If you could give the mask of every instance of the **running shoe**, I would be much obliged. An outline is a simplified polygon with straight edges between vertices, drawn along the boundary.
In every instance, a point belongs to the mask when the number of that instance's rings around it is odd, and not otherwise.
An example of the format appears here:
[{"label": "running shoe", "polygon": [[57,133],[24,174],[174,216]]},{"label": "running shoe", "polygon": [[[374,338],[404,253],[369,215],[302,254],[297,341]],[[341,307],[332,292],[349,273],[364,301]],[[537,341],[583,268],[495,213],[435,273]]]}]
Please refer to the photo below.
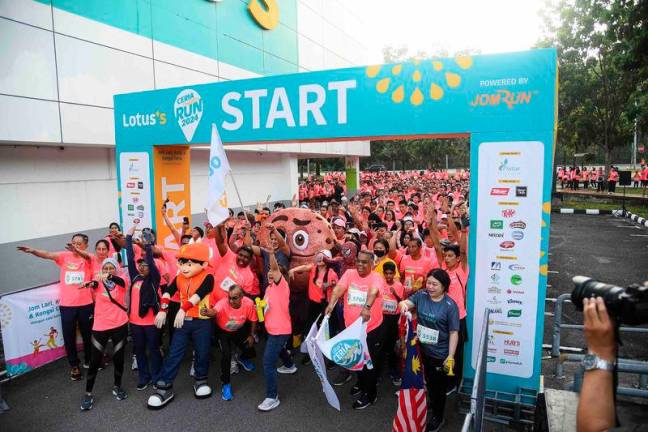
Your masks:
[{"label": "running shoe", "polygon": [[238,364],[236,360],[231,360],[230,370],[230,374],[237,374],[239,373],[239,369]]},{"label": "running shoe", "polygon": [[295,374],[297,371],[297,367],[294,365],[290,367],[282,366],[278,368],[277,367],[277,372],[281,374]]},{"label": "running shoe", "polygon": [[137,390],[138,391],[142,391],[147,389],[150,384],[151,386],[151,382],[149,381],[150,382],[142,383],[138,384],[136,388]]},{"label": "running shoe", "polygon": [[126,392],[123,388],[115,386],[114,386],[112,390],[112,394],[114,395],[117,400],[123,400],[127,398],[128,396]]},{"label": "running shoe", "polygon": [[369,406],[375,404],[377,400],[377,396],[373,398],[373,400],[369,399],[369,398],[366,394],[362,394],[359,399],[354,402],[352,406],[354,410],[360,410],[364,409]]},{"label": "running shoe", "polygon": [[338,386],[342,386],[350,381],[351,381],[352,377],[351,373],[350,373],[346,370],[342,370],[338,375],[333,381],[333,385]]},{"label": "running shoe", "polygon": [[133,355],[132,358],[132,363],[131,368],[132,370],[136,370],[138,369],[137,360],[135,355]]},{"label": "running shoe", "polygon": [[81,380],[82,378],[82,374],[80,368],[77,366],[71,368],[70,375],[71,380],[76,381]]},{"label": "running shoe", "polygon": [[402,385],[402,378],[398,377],[391,377],[391,381],[394,386],[399,387]]},{"label": "running shoe", "polygon": [[270,411],[276,408],[280,405],[280,401],[278,397],[274,398],[265,398],[263,402],[259,405],[258,404],[258,409],[265,412]]},{"label": "running shoe", "polygon": [[92,395],[85,394],[82,400],[81,405],[81,410],[86,411],[92,409],[93,405],[94,399]]},{"label": "running shoe", "polygon": [[350,394],[353,397],[357,397],[361,395],[362,393],[362,391],[357,383],[351,387]]},{"label": "running shoe", "polygon": [[229,401],[233,399],[233,395],[231,387],[231,384],[223,384],[221,392],[222,396],[222,400]]},{"label": "running shoe", "polygon": [[89,364],[88,362],[84,362],[82,366],[85,369],[89,369]]},{"label": "running shoe", "polygon": [[251,360],[247,359],[241,359],[241,358],[237,360],[238,363],[245,371],[249,372],[253,372],[255,369],[255,365]]}]

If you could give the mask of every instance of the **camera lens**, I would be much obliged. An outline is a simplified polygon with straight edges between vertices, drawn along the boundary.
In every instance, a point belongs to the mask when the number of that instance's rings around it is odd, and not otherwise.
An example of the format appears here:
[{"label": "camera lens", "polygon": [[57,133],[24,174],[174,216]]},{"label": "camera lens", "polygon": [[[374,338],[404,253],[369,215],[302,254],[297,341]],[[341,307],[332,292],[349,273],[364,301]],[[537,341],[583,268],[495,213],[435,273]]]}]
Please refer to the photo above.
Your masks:
[{"label": "camera lens", "polygon": [[583,299],[587,298],[602,297],[610,313],[616,315],[622,311],[623,307],[623,302],[622,295],[626,292],[624,288],[609,284],[606,284],[584,276],[575,276],[573,280],[575,287],[571,295],[572,302],[579,311],[583,311]]}]

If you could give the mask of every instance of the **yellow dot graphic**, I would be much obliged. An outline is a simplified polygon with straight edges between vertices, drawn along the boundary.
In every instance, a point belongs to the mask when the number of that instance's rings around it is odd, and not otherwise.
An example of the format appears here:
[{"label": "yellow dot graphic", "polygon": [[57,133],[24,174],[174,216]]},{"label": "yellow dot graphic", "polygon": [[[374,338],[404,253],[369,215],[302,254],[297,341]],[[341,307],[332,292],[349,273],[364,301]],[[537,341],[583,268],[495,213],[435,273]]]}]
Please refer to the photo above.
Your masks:
[{"label": "yellow dot graphic", "polygon": [[373,66],[368,66],[366,69],[366,75],[371,78],[372,78],[376,77],[379,72],[381,68],[381,66],[379,65],[371,65]]},{"label": "yellow dot graphic", "polygon": [[380,80],[379,80],[376,85],[376,90],[380,93],[385,93],[387,90],[389,86],[390,80],[390,78],[384,78]]},{"label": "yellow dot graphic", "polygon": [[419,70],[417,70],[413,73],[413,77],[412,78],[414,82],[419,82],[421,79],[421,74]]},{"label": "yellow dot graphic", "polygon": [[454,58],[459,67],[465,70],[465,69],[469,69],[472,65],[473,64],[473,60],[471,56],[467,55],[458,55]]},{"label": "yellow dot graphic", "polygon": [[546,253],[544,252],[546,251],[541,250],[540,252],[540,256],[543,257],[544,257]]},{"label": "yellow dot graphic", "polygon": [[457,74],[449,72],[446,72],[445,77],[446,77],[446,81],[449,87],[451,88],[455,88],[459,86],[461,82],[461,77]]},{"label": "yellow dot graphic", "polygon": [[430,87],[430,98],[434,100],[440,100],[443,96],[444,92],[442,88],[438,85],[433,83]]},{"label": "yellow dot graphic", "polygon": [[400,103],[403,101],[404,97],[404,87],[405,86],[401,85],[392,93],[392,101],[395,103]]},{"label": "yellow dot graphic", "polygon": [[542,265],[541,265],[539,269],[539,273],[544,276],[546,276],[548,271],[548,265],[546,264]]},{"label": "yellow dot graphic", "polygon": [[541,226],[542,228],[546,228],[546,226],[547,226],[545,221],[543,219],[541,222]]},{"label": "yellow dot graphic", "polygon": [[410,101],[413,105],[417,106],[421,104],[422,103],[424,99],[424,95],[423,94],[418,87],[417,87],[410,97]]},{"label": "yellow dot graphic", "polygon": [[435,71],[441,71],[443,67],[443,66],[442,62],[438,61],[433,61],[432,64]]},{"label": "yellow dot graphic", "polygon": [[545,202],[544,204],[543,202],[542,208],[543,212],[547,214],[550,214],[551,210],[551,202]]},{"label": "yellow dot graphic", "polygon": [[392,68],[392,73],[395,75],[401,74],[400,73],[402,69],[402,65],[400,64],[396,65]]}]

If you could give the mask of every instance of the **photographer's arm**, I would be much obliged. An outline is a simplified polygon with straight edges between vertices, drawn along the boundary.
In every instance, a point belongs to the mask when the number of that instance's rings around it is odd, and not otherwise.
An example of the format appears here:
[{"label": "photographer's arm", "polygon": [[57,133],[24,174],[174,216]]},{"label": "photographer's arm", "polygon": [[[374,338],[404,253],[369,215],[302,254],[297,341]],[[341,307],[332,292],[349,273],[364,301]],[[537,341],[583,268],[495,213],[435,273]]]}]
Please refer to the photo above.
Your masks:
[{"label": "photographer's arm", "polygon": [[[614,428],[616,424],[615,415],[613,373],[605,370],[593,370],[585,372],[577,412],[577,432],[599,432]],[[603,298],[598,297],[594,299],[585,298],[583,302],[584,330],[588,351],[609,362],[614,362],[616,355],[616,345],[614,325],[609,317]]]}]

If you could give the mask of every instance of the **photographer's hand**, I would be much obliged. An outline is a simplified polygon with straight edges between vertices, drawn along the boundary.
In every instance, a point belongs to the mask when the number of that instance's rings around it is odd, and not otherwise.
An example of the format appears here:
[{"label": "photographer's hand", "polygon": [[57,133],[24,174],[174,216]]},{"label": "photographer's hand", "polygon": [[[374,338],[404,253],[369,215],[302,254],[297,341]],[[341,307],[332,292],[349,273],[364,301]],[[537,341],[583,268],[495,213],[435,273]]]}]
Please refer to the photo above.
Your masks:
[{"label": "photographer's hand", "polygon": [[[613,373],[605,370],[596,369],[585,372],[577,412],[577,432],[606,431],[615,427],[616,423],[614,395],[614,384]],[[603,298],[598,297],[594,299],[584,298],[583,303],[584,325],[584,332],[589,352],[598,356],[603,360],[615,361],[616,351],[616,342],[614,325],[608,314]]]},{"label": "photographer's hand", "polygon": [[614,362],[616,355],[616,345],[614,325],[608,314],[604,301],[600,296],[595,299],[584,298],[583,302],[584,324],[584,333],[589,353],[597,355],[604,360]]}]

